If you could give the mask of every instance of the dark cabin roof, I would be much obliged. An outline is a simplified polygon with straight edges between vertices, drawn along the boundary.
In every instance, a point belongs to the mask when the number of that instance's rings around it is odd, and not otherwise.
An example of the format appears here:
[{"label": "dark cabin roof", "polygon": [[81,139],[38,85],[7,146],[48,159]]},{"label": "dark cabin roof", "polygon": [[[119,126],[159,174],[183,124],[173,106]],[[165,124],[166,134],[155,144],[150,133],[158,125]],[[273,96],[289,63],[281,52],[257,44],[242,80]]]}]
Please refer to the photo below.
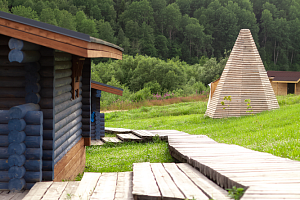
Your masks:
[{"label": "dark cabin roof", "polygon": [[123,92],[123,89],[116,87],[108,85],[94,81],[91,81],[91,88],[94,89],[100,90],[106,92],[114,94],[121,96],[122,96]]},{"label": "dark cabin roof", "polygon": [[122,55],[123,49],[118,46],[100,39],[89,36],[89,35],[70,30],[34,20],[15,15],[8,13],[0,11],[0,34],[6,35],[15,38],[23,40],[29,42],[70,53],[76,55],[89,58],[104,57],[119,59],[122,59]]},{"label": "dark cabin roof", "polygon": [[300,80],[300,72],[288,71],[267,71],[268,76],[271,80],[272,78],[272,82],[277,82],[294,83],[298,83]]}]

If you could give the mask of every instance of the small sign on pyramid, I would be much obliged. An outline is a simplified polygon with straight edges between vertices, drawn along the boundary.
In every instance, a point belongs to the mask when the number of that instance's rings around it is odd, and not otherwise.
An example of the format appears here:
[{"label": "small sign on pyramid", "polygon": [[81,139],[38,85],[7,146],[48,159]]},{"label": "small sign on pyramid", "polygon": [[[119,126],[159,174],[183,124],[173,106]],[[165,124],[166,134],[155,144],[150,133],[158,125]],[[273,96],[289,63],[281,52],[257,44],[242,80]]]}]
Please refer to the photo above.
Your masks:
[{"label": "small sign on pyramid", "polygon": [[238,117],[244,115],[249,115],[249,110],[251,114],[253,114],[268,110],[277,109],[279,106],[262,61],[254,41],[251,33],[249,29],[241,29],[225,67],[214,93],[209,102],[205,115],[213,118],[234,117]]}]

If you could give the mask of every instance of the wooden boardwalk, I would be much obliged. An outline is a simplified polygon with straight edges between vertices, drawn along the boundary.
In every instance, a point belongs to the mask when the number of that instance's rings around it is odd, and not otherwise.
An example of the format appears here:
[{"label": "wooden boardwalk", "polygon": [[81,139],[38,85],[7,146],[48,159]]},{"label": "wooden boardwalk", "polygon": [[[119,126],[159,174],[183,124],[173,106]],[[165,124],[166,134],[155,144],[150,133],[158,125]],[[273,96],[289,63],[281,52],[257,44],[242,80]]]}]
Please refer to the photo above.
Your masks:
[{"label": "wooden boardwalk", "polygon": [[[300,199],[300,162],[274,156],[270,154],[255,151],[244,148],[237,145],[231,145],[219,143],[204,135],[190,135],[186,133],[174,130],[131,131],[125,130],[127,134],[133,134],[143,140],[149,140],[151,136],[158,135],[160,139],[168,140],[170,155],[183,163],[135,163],[133,167],[133,172],[107,173],[85,173],[81,182],[68,182],[58,183],[46,182],[38,183],[30,191],[24,199],[68,199],[71,194],[72,199],[135,199],[207,199],[213,199],[217,200],[228,199],[225,189],[231,188],[234,186],[244,188],[246,191],[242,199],[249,200],[259,200]],[[115,133],[122,133],[119,129],[114,129]]]}]

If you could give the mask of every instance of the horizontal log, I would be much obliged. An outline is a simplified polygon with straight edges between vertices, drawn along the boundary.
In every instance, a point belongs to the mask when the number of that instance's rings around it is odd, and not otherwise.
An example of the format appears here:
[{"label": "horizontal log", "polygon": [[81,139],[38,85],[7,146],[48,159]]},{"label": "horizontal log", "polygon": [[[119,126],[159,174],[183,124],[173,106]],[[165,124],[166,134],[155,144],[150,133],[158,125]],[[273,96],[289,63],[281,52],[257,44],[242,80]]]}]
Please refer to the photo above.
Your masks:
[{"label": "horizontal log", "polygon": [[79,136],[81,133],[81,131],[80,132],[80,134],[78,133],[77,133],[80,129],[81,130],[82,125],[82,123],[79,123],[76,125],[63,135],[55,140],[54,145],[54,151],[56,151],[61,145],[65,144],[66,141],[70,139],[69,138],[73,137],[73,135],[75,135]]},{"label": "horizontal log", "polygon": [[90,112],[91,110],[91,106],[89,105],[83,105],[82,108],[83,111],[87,111]]},{"label": "horizontal log", "polygon": [[82,137],[91,137],[91,132],[89,131],[82,131]]},{"label": "horizontal log", "polygon": [[105,122],[102,122],[97,120],[95,121],[96,125],[105,126]]},{"label": "horizontal log", "polygon": [[91,130],[95,130],[95,125],[91,125]]},{"label": "horizontal log", "polygon": [[9,122],[10,118],[9,112],[10,114],[9,110],[0,110],[0,124],[7,124]]},{"label": "horizontal log", "polygon": [[26,160],[25,164],[24,165],[24,166],[27,172],[28,171],[33,171],[38,172],[42,170],[42,161],[40,160]]},{"label": "horizontal log", "polygon": [[11,37],[9,37],[5,35],[0,34],[0,45],[4,45],[8,46],[8,43]]},{"label": "horizontal log", "polygon": [[89,125],[91,122],[89,118],[84,118],[83,117],[82,122],[84,125]]},{"label": "horizontal log", "polygon": [[55,88],[54,95],[55,97],[67,92],[70,92],[72,88],[71,85],[66,85],[64,86]]},{"label": "horizontal log", "polygon": [[77,117],[81,115],[82,112],[81,109],[78,110],[69,115],[63,119],[56,123],[55,124],[55,132],[56,132],[72,121],[77,118]]},{"label": "horizontal log", "polygon": [[43,140],[43,145],[42,143],[43,147],[43,150],[52,150],[53,148],[53,140]]},{"label": "horizontal log", "polygon": [[[81,134],[74,140],[72,141],[74,142],[69,143],[69,145],[65,148],[63,148],[63,150],[60,154],[56,156],[54,160],[54,164],[56,164],[58,161],[62,159],[71,148],[77,144],[82,137],[81,138]],[[81,130],[77,131],[80,133],[81,133]]]},{"label": "horizontal log", "polygon": [[0,76],[9,77],[18,77],[25,76],[26,74],[26,72],[23,66],[5,66],[7,67],[3,66],[3,68],[1,65],[0,70]]},{"label": "horizontal log", "polygon": [[56,97],[60,95],[71,91],[72,88],[71,85],[65,85],[67,86],[58,87],[60,88],[55,88],[55,90],[52,88],[42,88],[40,92],[41,93],[39,93],[43,100],[44,97],[49,98]]},{"label": "horizontal log", "polygon": [[8,160],[6,159],[0,159],[0,171],[8,171],[8,170],[10,167],[9,163],[8,165]]},{"label": "horizontal log", "polygon": [[83,131],[90,131],[91,130],[91,126],[89,125],[83,125],[82,128]]},{"label": "horizontal log", "polygon": [[63,52],[55,52],[54,59],[55,57],[55,61],[71,61],[72,59],[72,54],[67,53]]},{"label": "horizontal log", "polygon": [[25,77],[0,77],[0,86],[2,87],[6,87],[23,88],[25,85]]},{"label": "horizontal log", "polygon": [[61,87],[67,85],[71,84],[72,80],[71,77],[66,77],[64,78],[60,78],[55,80],[55,88]]},{"label": "horizontal log", "polygon": [[14,154],[15,155],[11,155],[8,159],[9,160],[6,160],[9,167],[16,166],[23,166],[25,163],[26,159],[24,155],[20,155]]},{"label": "horizontal log", "polygon": [[25,88],[26,93],[39,93],[41,89],[41,87],[39,83],[26,83]]},{"label": "horizontal log", "polygon": [[80,123],[82,119],[81,115],[78,116],[78,117],[68,123],[55,133],[55,141],[59,139],[61,137],[67,132],[71,130],[72,128],[76,126]]},{"label": "horizontal log", "polygon": [[29,104],[25,104],[13,107],[9,110],[10,117],[13,119],[17,119],[24,118],[27,113],[27,112],[32,111],[36,111],[40,110],[40,106],[38,104],[28,103]]},{"label": "horizontal log", "polygon": [[90,118],[91,117],[91,113],[88,111],[83,111],[82,113],[82,117],[85,118]]},{"label": "horizontal log", "polygon": [[43,126],[41,125],[26,125],[26,126],[24,130],[25,134],[28,136],[42,136],[43,134]]},{"label": "horizontal log", "polygon": [[42,148],[43,141],[43,137],[41,136],[26,136],[26,138],[24,142],[24,144],[25,144],[27,148]]},{"label": "horizontal log", "polygon": [[40,81],[40,76],[38,72],[26,72],[25,77],[25,81],[28,83],[36,83]]},{"label": "horizontal log", "polygon": [[44,119],[53,119],[54,114],[53,111],[54,113],[53,109],[41,109],[41,110],[43,113]]},{"label": "horizontal log", "polygon": [[53,152],[52,150],[43,150],[43,158],[41,159],[46,160],[52,160]]},{"label": "horizontal log", "polygon": [[82,85],[82,90],[85,91],[90,91],[91,89],[91,88],[90,84],[87,85],[85,84]]},{"label": "horizontal log", "polygon": [[0,147],[8,147],[10,143],[9,144],[8,137],[7,135],[0,135]]},{"label": "horizontal log", "polygon": [[10,132],[7,137],[8,143],[20,143],[24,142],[24,141],[26,137],[26,135],[24,131],[10,131]]},{"label": "horizontal log", "polygon": [[22,66],[25,64],[17,63],[18,62],[11,63],[8,58],[8,56],[0,56],[0,65],[1,67],[10,66]]},{"label": "horizontal log", "polygon": [[14,191],[19,191],[25,188],[26,184],[25,180],[24,178],[18,179],[20,178],[17,178],[9,180],[8,187],[9,190]]},{"label": "horizontal log", "polygon": [[23,50],[37,51],[38,50],[42,47],[41,46],[36,44],[21,40],[15,38],[11,38],[9,41],[8,45],[10,49]]},{"label": "horizontal log", "polygon": [[0,147],[0,159],[8,159],[10,155],[8,152],[8,147]]},{"label": "horizontal log", "polygon": [[1,109],[9,109],[15,106],[21,105],[26,103],[25,100],[25,98],[0,98],[0,103]]},{"label": "horizontal log", "polygon": [[95,130],[91,130],[91,134],[95,134],[97,132]]},{"label": "horizontal log", "polygon": [[43,109],[53,109],[53,107],[54,99],[52,98],[41,97],[41,99],[39,103],[39,104],[42,110]]},{"label": "horizontal log", "polygon": [[90,99],[91,97],[91,93],[88,91],[83,91],[82,94],[83,98],[87,98]]},{"label": "horizontal log", "polygon": [[54,131],[52,130],[43,130],[43,142],[46,140],[51,140],[52,142],[53,138],[53,135]]},{"label": "horizontal log", "polygon": [[52,130],[54,127],[54,123],[53,119],[44,119],[43,122],[43,129],[46,130]]},{"label": "horizontal log", "polygon": [[8,57],[10,62],[27,63],[33,62],[37,62],[40,58],[40,53],[37,51],[25,51],[15,50],[15,49],[10,51]]},{"label": "horizontal log", "polygon": [[15,154],[20,155],[24,153],[26,149],[26,147],[24,143],[11,143],[8,147],[8,153],[11,155]]},{"label": "horizontal log", "polygon": [[42,56],[54,56],[54,49],[43,46],[41,46],[40,52]]},{"label": "horizontal log", "polygon": [[86,105],[90,105],[90,99],[88,98],[83,98],[82,101],[82,103]]},{"label": "horizontal log", "polygon": [[32,72],[37,72],[39,71],[41,67],[39,63],[40,62],[33,62],[29,63],[24,63],[24,67],[25,71]]},{"label": "horizontal log", "polygon": [[63,111],[55,115],[55,123],[57,123],[66,117],[78,110],[81,110],[82,103],[80,102],[76,103],[75,105],[71,106]]},{"label": "horizontal log", "polygon": [[44,78],[52,78],[53,80],[54,76],[54,71],[55,71],[53,66],[43,66],[42,70],[41,68],[39,72],[40,76],[42,76]]},{"label": "horizontal log", "polygon": [[20,167],[16,166],[12,166],[8,171],[8,175],[10,179],[18,178],[22,178],[25,174],[26,170],[23,166]]},{"label": "horizontal log", "polygon": [[76,104],[80,102],[81,102],[82,98],[82,96],[78,96],[80,97],[73,100],[68,100],[62,103],[57,105],[56,103],[55,107],[55,114],[57,114]]},{"label": "horizontal log", "polygon": [[32,183],[41,182],[42,180],[42,171],[39,172],[35,172],[27,171],[24,176],[24,178],[27,184],[28,183]]},{"label": "horizontal log", "polygon": [[62,70],[55,70],[55,79],[63,78],[66,77],[70,77],[72,74],[72,70],[70,69],[64,69]]},{"label": "horizontal log", "polygon": [[39,61],[39,62],[43,69],[43,67],[53,67],[54,65],[54,57],[52,56],[42,56]]},{"label": "horizontal log", "polygon": [[95,116],[97,117],[104,118],[105,117],[105,113],[103,113],[95,112]]},{"label": "horizontal log", "polygon": [[10,131],[8,127],[8,124],[0,124],[0,135],[8,135],[8,134]]},{"label": "horizontal log", "polygon": [[53,169],[53,162],[51,161],[44,161],[43,159],[42,166],[43,171],[52,171]]},{"label": "horizontal log", "polygon": [[42,177],[43,181],[52,181],[54,178],[54,171],[44,171],[44,168],[42,172]]},{"label": "horizontal log", "polygon": [[70,69],[72,68],[72,62],[70,61],[55,61],[54,68],[55,70],[59,70]]},{"label": "horizontal log", "polygon": [[41,160],[43,154],[41,153],[43,152],[42,148],[26,148],[24,155],[25,155],[26,160]]},{"label": "horizontal log", "polygon": [[31,103],[38,104],[40,102],[41,98],[39,94],[37,93],[27,93],[25,97],[25,102],[27,103]]},{"label": "horizontal log", "polygon": [[[0,189],[3,190],[9,190],[8,183],[9,182],[0,182]],[[0,41],[1,43],[1,39]]]},{"label": "horizontal log", "polygon": [[23,131],[25,128],[26,124],[24,120],[25,119],[11,119],[8,124],[8,127],[10,131],[16,130],[17,131]]},{"label": "horizontal log", "polygon": [[72,94],[71,92],[67,92],[69,93],[65,93],[61,95],[57,96],[54,98],[55,104],[56,105],[58,105],[68,100],[71,100]]},{"label": "horizontal log", "polygon": [[25,116],[24,119],[27,125],[42,125],[43,123],[43,112],[41,111],[28,111]]},{"label": "horizontal log", "polygon": [[26,93],[25,90],[25,84],[24,87],[20,88],[13,88],[7,87],[9,88],[1,87],[0,88],[0,97],[3,98],[25,98]]}]

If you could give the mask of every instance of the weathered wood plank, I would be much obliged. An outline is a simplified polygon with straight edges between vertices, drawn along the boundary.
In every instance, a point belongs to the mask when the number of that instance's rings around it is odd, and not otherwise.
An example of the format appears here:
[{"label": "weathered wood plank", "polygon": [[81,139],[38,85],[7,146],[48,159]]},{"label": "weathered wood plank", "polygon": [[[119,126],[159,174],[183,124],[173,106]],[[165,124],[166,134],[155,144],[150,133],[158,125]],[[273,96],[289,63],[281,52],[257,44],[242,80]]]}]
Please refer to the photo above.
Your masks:
[{"label": "weathered wood plank", "polygon": [[102,174],[97,183],[94,191],[90,199],[101,199],[110,200],[114,200],[115,196],[117,181],[117,173],[102,173]]},{"label": "weathered wood plank", "polygon": [[123,142],[130,141],[135,141],[137,142],[142,141],[142,138],[140,138],[134,135],[135,134],[128,133],[130,134],[117,134],[117,138],[123,141]]},{"label": "weathered wood plank", "polygon": [[49,187],[47,191],[43,197],[43,200],[57,200],[61,197],[64,190],[67,185],[68,182],[53,182],[51,186]]},{"label": "weathered wood plank", "polygon": [[111,137],[104,137],[100,139],[105,143],[107,142],[118,143],[123,142],[117,138]]},{"label": "weathered wood plank", "polygon": [[118,172],[118,177],[116,190],[115,195],[115,199],[113,200],[133,200],[132,190],[133,186],[133,172]]},{"label": "weathered wood plank", "polygon": [[58,199],[61,200],[72,199],[72,198],[74,195],[80,183],[80,181],[71,181],[67,182],[67,185],[64,190],[60,198]]},{"label": "weathered wood plank", "polygon": [[85,199],[89,199],[92,194],[97,183],[101,175],[101,173],[97,173],[85,172],[83,177],[74,195],[74,198],[71,198],[75,200]]},{"label": "weathered wood plank", "polygon": [[42,198],[47,191],[50,186],[51,186],[53,182],[39,182],[35,184],[28,193],[23,199],[24,200],[38,200],[42,199]]}]

